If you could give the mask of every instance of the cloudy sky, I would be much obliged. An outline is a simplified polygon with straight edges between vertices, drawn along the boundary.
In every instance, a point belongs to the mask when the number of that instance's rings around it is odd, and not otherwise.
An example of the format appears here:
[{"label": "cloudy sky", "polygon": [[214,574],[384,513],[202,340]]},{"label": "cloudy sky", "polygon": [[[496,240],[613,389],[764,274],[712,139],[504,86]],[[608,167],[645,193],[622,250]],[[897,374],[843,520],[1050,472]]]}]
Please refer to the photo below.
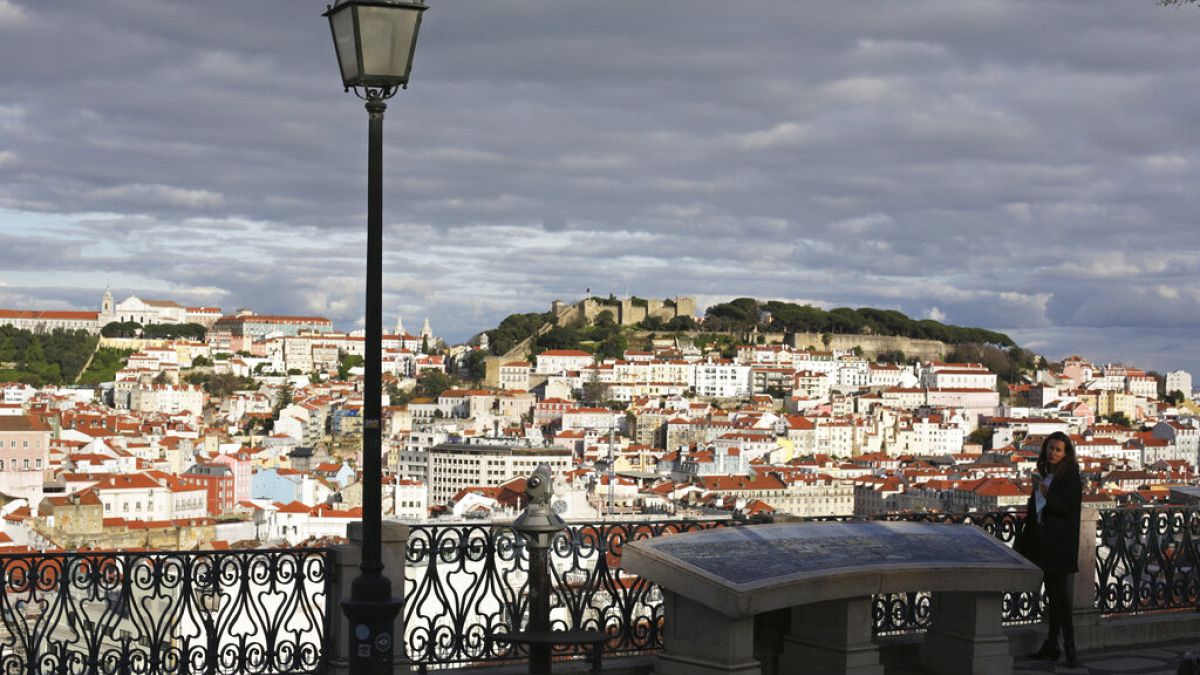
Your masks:
[{"label": "cloudy sky", "polygon": [[[1001,330],[1053,358],[1072,353],[1161,369],[1200,369],[1200,201],[1194,188],[1200,175],[1200,8],[1161,8],[1152,0],[744,0],[579,1],[575,0],[429,0],[410,87],[391,101],[385,127],[386,323],[401,314],[411,330],[427,315],[438,333],[459,341],[516,311],[543,311],[552,299],[594,294],[694,295],[704,304],[740,296],[899,309],[912,315]],[[54,0],[0,0],[0,264],[0,308],[95,308],[106,283],[115,293],[269,312],[326,315],[347,330],[361,324],[366,182],[366,115],[357,99],[342,92],[322,3],[293,0]]]}]

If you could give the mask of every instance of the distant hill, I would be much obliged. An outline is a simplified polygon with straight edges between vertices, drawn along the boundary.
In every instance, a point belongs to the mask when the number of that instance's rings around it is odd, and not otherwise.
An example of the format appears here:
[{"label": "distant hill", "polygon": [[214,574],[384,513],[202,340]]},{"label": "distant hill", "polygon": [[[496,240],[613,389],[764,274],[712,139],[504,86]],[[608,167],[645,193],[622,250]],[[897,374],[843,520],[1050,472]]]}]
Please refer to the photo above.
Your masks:
[{"label": "distant hill", "polygon": [[[927,319],[913,319],[898,311],[870,308],[838,308],[828,311],[811,306],[772,300],[762,301],[751,298],[741,298],[708,307],[702,324],[698,325],[688,317],[678,317],[668,323],[652,316],[629,327],[663,333],[692,330],[743,336],[753,331],[764,333],[815,333],[837,335],[873,335],[937,341],[950,345],[980,345],[1006,350],[1016,348],[1016,344],[1008,335],[982,328],[953,326]],[[620,346],[615,336],[619,331],[611,315],[598,321],[589,316],[582,321],[569,311],[557,313],[553,312],[513,314],[505,318],[496,329],[486,330],[491,354],[502,357],[536,335],[536,340],[522,348],[534,353],[549,348],[584,348],[594,352],[597,343],[609,342],[607,353]]]},{"label": "distant hill", "polygon": [[929,319],[915,320],[896,310],[842,307],[826,311],[812,306],[779,301],[761,301],[750,298],[740,298],[730,302],[709,306],[701,329],[706,331],[743,332],[756,329],[762,332],[854,334],[884,335],[940,341],[952,345],[974,343],[1004,348],[1017,347],[1016,343],[1007,335],[981,328],[953,326]]}]

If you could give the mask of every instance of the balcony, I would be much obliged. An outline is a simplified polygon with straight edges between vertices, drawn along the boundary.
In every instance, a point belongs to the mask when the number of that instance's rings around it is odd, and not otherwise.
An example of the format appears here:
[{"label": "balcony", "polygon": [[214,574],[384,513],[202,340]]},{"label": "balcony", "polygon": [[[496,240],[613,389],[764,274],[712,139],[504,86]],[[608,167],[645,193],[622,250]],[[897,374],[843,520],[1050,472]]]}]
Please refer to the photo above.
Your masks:
[{"label": "balcony", "polygon": [[[0,555],[6,590],[1,600],[0,665],[5,672],[38,673],[320,673],[340,670],[346,627],[337,605],[357,566],[357,547],[346,545],[328,549],[174,552],[63,552]],[[528,561],[523,542],[510,528],[486,524],[420,525],[409,528],[389,523],[385,528],[385,565],[404,595],[403,638],[406,659],[417,671],[487,668],[525,663],[525,648],[492,638],[521,628],[527,609]],[[1200,619],[1200,508],[1171,507],[1085,512],[1084,539],[1096,545],[1081,548],[1080,568],[1094,570],[1091,579],[1077,575],[1075,612],[1081,649],[1089,650],[1194,639]],[[656,585],[621,571],[622,550],[628,541],[719,527],[755,527],[725,519],[578,523],[558,535],[551,550],[551,621],[556,630],[591,629],[607,635],[603,659],[649,667],[648,656],[663,647],[663,597]],[[899,663],[934,619],[929,594],[916,590],[872,598],[874,637],[887,658]],[[1032,648],[1043,600],[1033,594],[1010,593],[1004,597],[1002,616],[1017,654]],[[1010,544],[1024,515],[1019,513],[895,514],[885,519],[965,523]],[[555,655],[560,661],[581,660],[583,648],[562,648]],[[769,664],[771,629],[763,632],[765,667]]]}]

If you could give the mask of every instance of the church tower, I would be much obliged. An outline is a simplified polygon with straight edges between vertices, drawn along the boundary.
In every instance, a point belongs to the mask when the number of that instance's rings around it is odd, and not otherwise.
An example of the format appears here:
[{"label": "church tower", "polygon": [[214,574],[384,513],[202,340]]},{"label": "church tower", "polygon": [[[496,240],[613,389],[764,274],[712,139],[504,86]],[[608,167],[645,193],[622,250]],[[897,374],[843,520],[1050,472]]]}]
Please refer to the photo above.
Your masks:
[{"label": "church tower", "polygon": [[106,286],[106,289],[102,297],[101,307],[99,315],[99,321],[102,327],[115,319],[115,308],[114,299],[111,293],[110,288]]},{"label": "church tower", "polygon": [[396,335],[401,336],[405,335],[406,333],[404,326],[403,327],[402,317],[398,315],[396,324],[395,333]]},{"label": "church tower", "polygon": [[421,332],[421,337],[428,338],[432,338],[432,333],[429,320],[426,316],[423,325]]}]

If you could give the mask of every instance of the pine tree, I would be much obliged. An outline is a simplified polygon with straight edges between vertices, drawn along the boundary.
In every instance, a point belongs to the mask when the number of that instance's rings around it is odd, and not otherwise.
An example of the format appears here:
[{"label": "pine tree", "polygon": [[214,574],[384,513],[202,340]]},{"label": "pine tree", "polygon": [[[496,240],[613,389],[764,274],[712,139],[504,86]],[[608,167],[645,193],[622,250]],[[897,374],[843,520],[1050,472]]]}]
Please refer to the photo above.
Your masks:
[{"label": "pine tree", "polygon": [[17,356],[17,350],[10,335],[6,334],[0,334],[0,363],[6,363],[15,361]]},{"label": "pine tree", "polygon": [[22,360],[22,369],[33,372],[40,372],[47,365],[45,353],[40,339],[35,336],[29,343],[25,350]]}]

